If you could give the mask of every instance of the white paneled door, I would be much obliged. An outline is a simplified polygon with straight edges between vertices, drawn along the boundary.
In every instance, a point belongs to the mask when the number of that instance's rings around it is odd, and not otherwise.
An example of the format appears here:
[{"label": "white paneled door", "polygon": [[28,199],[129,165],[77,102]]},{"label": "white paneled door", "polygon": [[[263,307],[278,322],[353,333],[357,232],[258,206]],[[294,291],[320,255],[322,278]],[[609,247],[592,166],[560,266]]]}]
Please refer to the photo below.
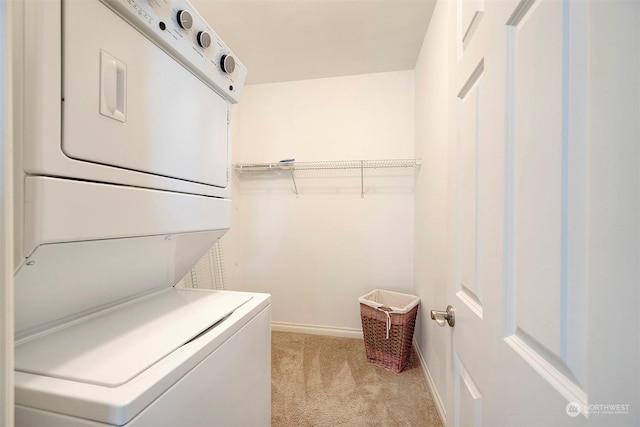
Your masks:
[{"label": "white paneled door", "polygon": [[455,309],[456,323],[446,332],[452,335],[450,382],[453,387],[447,407],[447,424],[482,426],[566,425],[589,426],[640,425],[640,315],[639,243],[640,239],[640,150],[640,1],[485,0],[456,0],[456,44],[450,60],[453,80],[450,97],[454,105],[449,144],[450,232],[451,277],[449,299]]}]

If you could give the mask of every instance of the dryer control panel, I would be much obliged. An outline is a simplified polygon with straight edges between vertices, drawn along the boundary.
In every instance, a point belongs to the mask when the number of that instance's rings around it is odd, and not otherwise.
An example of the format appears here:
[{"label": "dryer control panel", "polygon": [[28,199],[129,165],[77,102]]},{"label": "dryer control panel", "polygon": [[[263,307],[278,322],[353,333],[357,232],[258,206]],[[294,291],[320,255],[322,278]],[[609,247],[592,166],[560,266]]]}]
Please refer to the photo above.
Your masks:
[{"label": "dryer control panel", "polygon": [[237,102],[247,75],[247,69],[187,0],[100,0],[117,13],[208,85],[233,103]]}]

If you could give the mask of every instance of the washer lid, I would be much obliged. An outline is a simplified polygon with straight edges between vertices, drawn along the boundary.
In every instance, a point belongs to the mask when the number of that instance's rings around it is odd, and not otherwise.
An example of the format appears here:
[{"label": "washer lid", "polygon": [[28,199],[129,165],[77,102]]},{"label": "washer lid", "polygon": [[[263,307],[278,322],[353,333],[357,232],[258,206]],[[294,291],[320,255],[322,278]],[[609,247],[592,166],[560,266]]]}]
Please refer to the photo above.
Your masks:
[{"label": "washer lid", "polygon": [[223,320],[236,309],[251,299],[250,295],[175,289],[171,288],[89,317],[57,331],[17,345],[15,351],[15,369],[22,372],[108,387],[117,387],[127,382],[184,344]]}]

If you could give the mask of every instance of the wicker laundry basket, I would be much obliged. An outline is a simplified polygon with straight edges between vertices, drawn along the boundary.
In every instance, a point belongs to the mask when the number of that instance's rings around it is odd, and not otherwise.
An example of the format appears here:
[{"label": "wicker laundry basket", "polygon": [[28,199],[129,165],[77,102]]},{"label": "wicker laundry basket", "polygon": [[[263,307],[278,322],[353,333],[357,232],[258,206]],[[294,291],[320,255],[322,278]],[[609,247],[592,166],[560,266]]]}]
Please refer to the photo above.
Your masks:
[{"label": "wicker laundry basket", "polygon": [[359,298],[362,326],[367,358],[369,362],[390,370],[399,374],[406,366],[409,360],[416,320],[420,299],[416,296],[377,289]]}]

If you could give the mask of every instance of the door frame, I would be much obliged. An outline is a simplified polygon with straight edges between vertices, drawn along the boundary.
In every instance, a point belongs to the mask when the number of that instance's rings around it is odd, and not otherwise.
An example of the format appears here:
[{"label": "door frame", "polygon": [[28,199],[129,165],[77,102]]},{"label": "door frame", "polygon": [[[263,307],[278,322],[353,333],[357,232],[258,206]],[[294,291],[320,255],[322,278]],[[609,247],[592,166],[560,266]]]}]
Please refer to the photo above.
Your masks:
[{"label": "door frame", "polygon": [[0,56],[0,188],[1,195],[0,203],[0,266],[0,333],[0,424],[10,426],[14,424],[13,412],[14,408],[13,361],[14,336],[13,325],[13,177],[13,169],[12,84],[12,29],[11,20],[12,2],[3,2],[0,9],[0,43],[4,47]]}]

